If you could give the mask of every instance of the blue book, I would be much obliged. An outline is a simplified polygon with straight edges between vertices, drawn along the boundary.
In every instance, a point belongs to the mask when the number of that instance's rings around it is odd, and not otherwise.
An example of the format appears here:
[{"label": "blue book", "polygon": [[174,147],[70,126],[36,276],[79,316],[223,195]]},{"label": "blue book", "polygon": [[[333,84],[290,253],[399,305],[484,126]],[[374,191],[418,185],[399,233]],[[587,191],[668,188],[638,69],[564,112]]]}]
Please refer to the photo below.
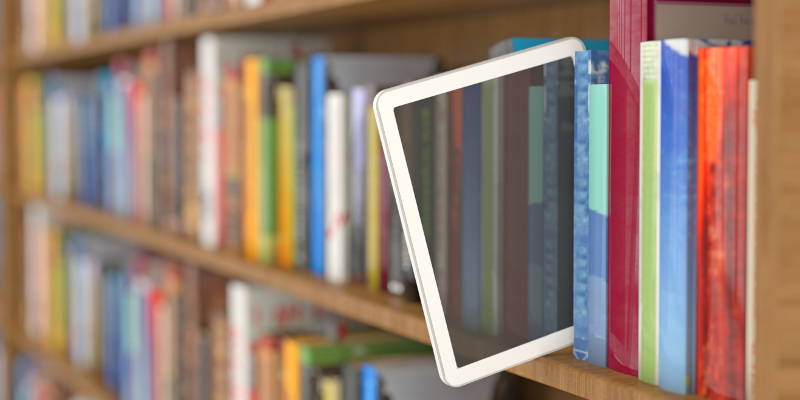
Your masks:
[{"label": "blue book", "polygon": [[[548,43],[558,38],[543,38],[521,37],[512,37],[496,43],[490,47],[489,57],[492,58],[537,46]],[[609,41],[600,39],[581,39],[585,46],[586,50],[609,50]]]},{"label": "blue book", "polygon": [[114,393],[118,393],[120,389],[120,372],[121,328],[122,302],[124,286],[124,273],[117,268],[106,268],[103,273],[103,282],[102,286],[103,294],[103,362],[102,375],[104,386]]},{"label": "blue book", "polygon": [[481,96],[481,84],[476,84],[463,88],[463,151],[462,206],[461,214],[462,222],[462,322],[465,328],[478,331],[481,307],[481,154],[481,113],[482,109]]},{"label": "blue book", "polygon": [[589,85],[607,83],[609,70],[608,51],[600,50],[588,50],[575,53],[575,90],[574,127],[575,133],[574,156],[573,243],[573,312],[574,334],[573,357],[588,361],[588,314],[589,238]]},{"label": "blue book", "polygon": [[369,363],[364,363],[361,367],[361,377],[360,382],[361,386],[360,391],[361,393],[360,400],[381,400],[380,385],[380,375],[377,369]]},{"label": "blue book", "polygon": [[588,257],[588,360],[592,365],[607,367],[607,325],[608,303],[608,267],[607,263],[608,247],[608,204],[609,134],[609,84],[594,84],[589,86],[589,173],[588,196],[589,232]]},{"label": "blue book", "polygon": [[325,192],[324,125],[324,97],[328,87],[326,61],[325,53],[315,53],[309,59],[309,181],[309,269],[312,274],[318,277],[324,277],[325,216],[324,201]]},{"label": "blue book", "polygon": [[658,333],[659,337],[658,384],[662,389],[679,394],[691,394],[695,392],[696,366],[696,220],[697,94],[697,51],[704,47],[747,44],[747,41],[728,40],[670,39],[661,42],[661,149],[659,253],[660,259]]},{"label": "blue book", "polygon": [[325,160],[324,156],[325,122],[324,97],[328,89],[348,89],[355,85],[364,84],[374,84],[379,88],[395,86],[401,83],[416,80],[431,75],[436,71],[437,63],[435,57],[429,55],[352,53],[338,53],[327,52],[312,54],[309,59],[309,190],[309,269],[314,276],[324,277],[325,231],[325,181],[324,176]]},{"label": "blue book", "polygon": [[102,168],[101,164],[102,144],[100,113],[100,107],[97,93],[91,89],[80,94],[79,99],[80,143],[81,157],[76,161],[78,164],[76,169],[80,174],[80,189],[78,194],[81,201],[87,204],[95,206],[101,206],[102,186],[101,180]]},{"label": "blue book", "polygon": [[534,69],[530,87],[528,89],[528,234],[528,336],[531,341],[543,336],[543,244],[543,152],[544,104],[543,68],[539,67]]},{"label": "blue book", "polygon": [[98,110],[99,116],[98,120],[99,152],[99,163],[100,167],[103,172],[100,177],[100,205],[107,210],[111,210],[113,202],[112,181],[114,174],[112,170],[111,153],[111,131],[113,128],[110,118],[112,114],[112,103],[111,99],[113,86],[111,73],[108,67],[104,66],[93,70],[94,85],[98,95]]},{"label": "blue book", "polygon": [[558,305],[557,293],[558,283],[558,184],[558,138],[559,134],[558,125],[558,62],[552,62],[544,65],[544,98],[545,104],[543,134],[543,229],[543,269],[542,273],[543,289],[543,336],[556,332]]}]

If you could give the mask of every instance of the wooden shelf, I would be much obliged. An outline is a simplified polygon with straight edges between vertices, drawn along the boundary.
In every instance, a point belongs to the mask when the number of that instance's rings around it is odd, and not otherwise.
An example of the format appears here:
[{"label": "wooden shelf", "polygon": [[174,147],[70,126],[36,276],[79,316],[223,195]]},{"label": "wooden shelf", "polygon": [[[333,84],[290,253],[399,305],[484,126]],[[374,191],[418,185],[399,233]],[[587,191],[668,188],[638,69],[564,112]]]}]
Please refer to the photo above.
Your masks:
[{"label": "wooden shelf", "polygon": [[[234,255],[204,250],[192,242],[144,224],[116,218],[96,209],[73,203],[49,202],[53,220],[68,226],[82,229],[130,243],[142,248],[226,277],[265,285],[302,299],[321,308],[362,323],[424,343],[430,343],[424,315],[420,305],[385,293],[372,293],[359,286],[353,285],[338,287],[323,282],[304,272],[290,271],[247,261]],[[632,377],[604,368],[597,367],[573,358],[569,348],[512,368],[508,371],[521,376],[588,399],[685,399],[698,397],[674,395]]]},{"label": "wooden shelf", "polygon": [[[28,69],[61,66],[73,67],[102,63],[113,53],[129,51],[163,40],[191,38],[205,31],[222,31],[256,29],[294,31],[348,30],[357,25],[375,25],[379,22],[390,20],[396,21],[438,15],[500,9],[523,5],[528,6],[539,3],[553,3],[551,0],[313,0],[275,0],[255,10],[235,10],[213,15],[200,15],[156,25],[131,27],[102,33],[93,37],[86,43],[79,46],[65,45],[45,50],[41,55],[29,56],[17,48],[14,68],[18,71]],[[573,3],[579,0],[568,0]]]},{"label": "wooden shelf", "polygon": [[83,395],[94,400],[116,400],[117,397],[104,388],[102,384],[96,379],[87,374],[80,371],[71,365],[68,360],[63,357],[49,352],[26,338],[23,334],[12,329],[4,321],[3,330],[5,338],[9,345],[17,351],[24,353],[31,357],[40,369],[71,393]]}]

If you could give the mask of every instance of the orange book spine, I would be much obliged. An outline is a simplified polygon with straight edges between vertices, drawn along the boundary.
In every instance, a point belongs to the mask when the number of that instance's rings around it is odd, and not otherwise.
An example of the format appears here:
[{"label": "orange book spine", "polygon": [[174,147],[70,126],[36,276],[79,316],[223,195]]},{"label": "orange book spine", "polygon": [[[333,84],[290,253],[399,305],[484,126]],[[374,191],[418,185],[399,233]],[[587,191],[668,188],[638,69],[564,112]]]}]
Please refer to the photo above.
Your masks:
[{"label": "orange book spine", "polygon": [[294,86],[286,81],[277,85],[275,89],[277,129],[276,163],[277,195],[276,257],[278,265],[286,269],[291,269],[294,263],[295,209],[296,205],[295,190],[296,186],[295,182],[296,126],[296,118]]},{"label": "orange book spine", "polygon": [[244,173],[242,226],[243,230],[243,246],[244,256],[251,260],[256,260],[259,253],[258,245],[259,239],[260,203],[259,184],[260,178],[259,157],[261,124],[260,57],[252,55],[244,57],[242,64],[242,90],[244,110]]}]

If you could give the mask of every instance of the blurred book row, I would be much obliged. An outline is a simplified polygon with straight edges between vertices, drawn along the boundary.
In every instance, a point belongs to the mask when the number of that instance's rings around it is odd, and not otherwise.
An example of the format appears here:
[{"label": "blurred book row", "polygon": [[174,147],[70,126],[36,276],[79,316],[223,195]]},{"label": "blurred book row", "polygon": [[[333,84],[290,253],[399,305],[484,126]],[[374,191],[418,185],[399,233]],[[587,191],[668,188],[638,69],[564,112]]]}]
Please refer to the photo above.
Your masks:
[{"label": "blurred book row", "polygon": [[[439,380],[436,365],[429,346],[337,318],[273,290],[208,274],[191,267],[78,231],[66,230],[50,223],[46,206],[33,201],[25,207],[25,331],[29,338],[49,351],[67,357],[72,365],[92,376],[101,377],[104,386],[121,399],[373,399],[493,399],[498,376],[458,388],[449,388]],[[27,380],[15,377],[15,384],[24,384]]]}]

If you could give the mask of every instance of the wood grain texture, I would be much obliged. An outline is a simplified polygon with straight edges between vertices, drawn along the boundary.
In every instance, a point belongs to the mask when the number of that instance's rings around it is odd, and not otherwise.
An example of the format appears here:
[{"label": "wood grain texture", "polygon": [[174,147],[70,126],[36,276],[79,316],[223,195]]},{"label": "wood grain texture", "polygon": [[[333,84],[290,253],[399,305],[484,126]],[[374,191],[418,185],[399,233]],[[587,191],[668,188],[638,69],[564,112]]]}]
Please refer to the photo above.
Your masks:
[{"label": "wood grain texture", "polygon": [[64,357],[50,353],[29,340],[19,332],[8,326],[4,320],[2,326],[4,335],[9,345],[14,351],[26,354],[31,357],[41,370],[70,393],[83,395],[89,398],[97,400],[116,400],[116,397],[105,389],[99,380],[74,368]]},{"label": "wood grain texture", "polygon": [[[246,261],[235,255],[208,251],[187,240],[160,231],[147,225],[120,219],[83,205],[49,202],[53,218],[60,223],[117,239],[226,277],[265,285],[299,298],[336,314],[424,343],[431,343],[421,304],[407,302],[401,298],[384,293],[372,293],[360,286],[352,285],[341,287],[330,285],[313,277],[309,273],[283,270],[276,267]],[[572,394],[590,399],[630,399],[635,400],[658,399],[698,398],[674,395],[632,377],[574,359],[571,347],[538,359],[512,368],[510,372]],[[476,343],[474,348],[488,350],[490,345],[485,343]],[[458,340],[470,340],[462,336]]]},{"label": "wood grain texture", "polygon": [[756,300],[757,329],[756,338],[756,393],[758,399],[800,399],[800,305],[800,229],[800,161],[800,76],[796,69],[800,62],[800,0],[758,0],[754,3],[755,29],[755,73],[759,82],[757,199]]}]

